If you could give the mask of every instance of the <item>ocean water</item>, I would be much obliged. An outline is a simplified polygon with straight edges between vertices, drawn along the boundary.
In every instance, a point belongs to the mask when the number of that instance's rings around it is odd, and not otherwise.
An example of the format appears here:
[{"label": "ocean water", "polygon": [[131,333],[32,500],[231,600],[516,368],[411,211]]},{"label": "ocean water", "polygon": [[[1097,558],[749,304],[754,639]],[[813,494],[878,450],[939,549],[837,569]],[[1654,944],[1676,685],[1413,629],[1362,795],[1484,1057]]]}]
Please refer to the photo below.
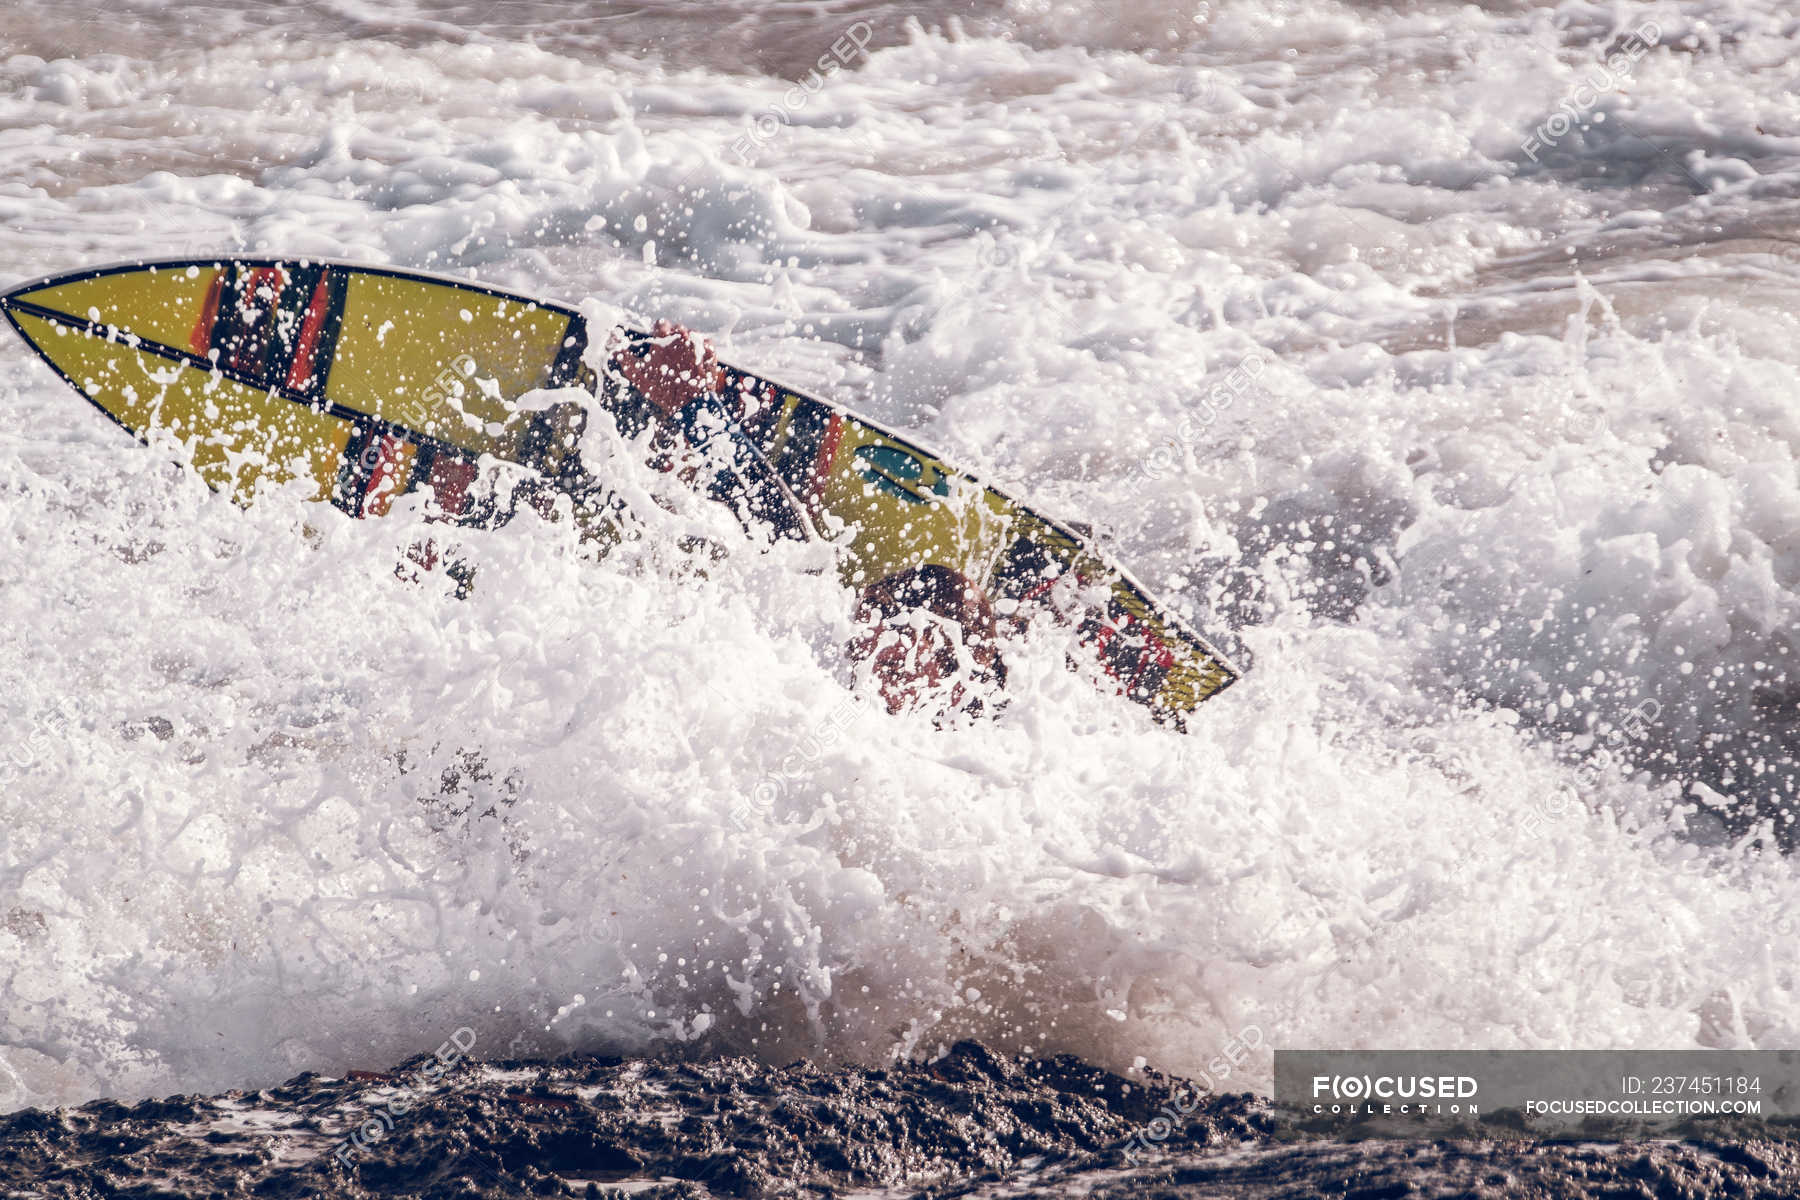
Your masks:
[{"label": "ocean water", "polygon": [[[266,1084],[302,1071],[386,1066],[471,1030],[477,1057],[745,1048],[771,1061],[928,1055],[960,1037],[1105,1065],[1204,1074],[1227,1044],[1261,1047],[1219,1087],[1268,1089],[1272,1047],[1790,1047],[1800,1040],[1793,815],[1800,727],[1792,622],[1800,602],[1800,116],[1794,52],[1800,21],[1772,0],[1592,3],[847,3],[70,4],[12,0],[0,27],[0,286],[101,261],[232,251],[324,255],[440,271],[706,330],[729,360],[848,402],[1098,534],[1145,582],[1254,665],[1178,735],[1066,673],[1054,643],[1016,650],[1011,703],[997,720],[945,730],[859,702],[840,660],[848,603],[805,546],[701,562],[661,548],[724,519],[701,504],[642,505],[654,537],[599,564],[542,522],[454,537],[480,585],[460,602],[442,578],[396,579],[418,517],[358,523],[279,494],[241,511],[105,423],[7,334],[0,361],[0,1109]],[[622,487],[658,486],[621,460]]]}]

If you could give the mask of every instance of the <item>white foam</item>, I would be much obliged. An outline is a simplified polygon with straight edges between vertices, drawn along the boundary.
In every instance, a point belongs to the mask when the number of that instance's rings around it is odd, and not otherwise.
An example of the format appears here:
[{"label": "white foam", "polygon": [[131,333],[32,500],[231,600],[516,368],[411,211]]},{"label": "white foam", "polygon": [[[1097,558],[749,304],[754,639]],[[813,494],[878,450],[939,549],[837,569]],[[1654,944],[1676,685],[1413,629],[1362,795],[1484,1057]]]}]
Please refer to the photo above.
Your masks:
[{"label": "white foam", "polygon": [[[477,1056],[644,1047],[710,1034],[774,1058],[927,1053],[956,1037],[1194,1073],[1250,1024],[1269,1046],[1778,1046],[1794,1042],[1793,872],[1693,799],[1783,794],[1784,660],[1796,592],[1792,321],[1783,313],[1788,139],[1752,120],[1780,89],[1781,15],[1765,4],[1709,4],[1732,49],[1658,49],[1608,104],[1670,155],[1593,126],[1536,167],[1518,146],[1616,29],[1584,4],[1517,18],[1462,9],[1395,14],[1309,4],[1113,8],[1015,5],[1002,25],[879,31],[872,54],[791,109],[787,79],[583,46],[596,29],[563,24],[537,48],[496,25],[450,43],[428,25],[340,44],[330,18],[176,61],[153,49],[0,59],[9,152],[0,182],[8,279],[151,251],[299,251],[472,272],[497,284],[681,319],[718,334],[729,357],[905,425],[1063,516],[1094,522],[1124,560],[1212,630],[1237,620],[1256,669],[1177,736],[1067,674],[1054,639],[1013,651],[1013,701],[996,723],[944,731],[858,706],[842,683],[847,601],[804,549],[699,562],[662,548],[693,532],[729,544],[728,521],[614,461],[651,535],[599,565],[537,518],[460,538],[406,514],[362,524],[276,496],[242,512],[127,442],[10,341],[0,353],[0,712],[14,752],[0,809],[0,1107],[268,1083],[300,1069],[382,1068],[471,1027]],[[455,541],[480,573],[471,599],[393,573],[415,538]],[[843,30],[828,13],[783,35],[816,59]],[[771,137],[733,149],[773,105],[786,114]],[[1268,1086],[1266,1051],[1232,1085]]]}]

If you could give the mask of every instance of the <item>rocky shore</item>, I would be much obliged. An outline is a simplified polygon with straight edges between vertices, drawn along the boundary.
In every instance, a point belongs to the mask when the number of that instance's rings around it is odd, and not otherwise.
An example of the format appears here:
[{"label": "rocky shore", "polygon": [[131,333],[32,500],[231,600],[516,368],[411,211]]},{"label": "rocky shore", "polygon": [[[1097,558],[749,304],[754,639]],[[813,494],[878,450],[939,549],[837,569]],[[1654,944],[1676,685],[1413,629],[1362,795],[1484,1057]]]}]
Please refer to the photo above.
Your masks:
[{"label": "rocky shore", "polygon": [[1421,1142],[1326,1139],[1294,1132],[1261,1099],[1243,1095],[1208,1098],[1147,1152],[1141,1132],[1184,1087],[1182,1080],[1132,1082],[1072,1059],[1005,1058],[966,1042],[938,1061],[875,1069],[794,1064],[776,1069],[737,1056],[685,1062],[588,1056],[529,1063],[420,1058],[388,1072],[354,1072],[342,1079],[307,1074],[266,1090],[0,1115],[0,1195],[7,1197],[396,1197],[629,1196],[642,1200],[695,1200],[706,1197],[1243,1197],[1559,1197],[1582,1198],[1788,1197],[1800,1193],[1800,1140],[1789,1126],[1742,1125],[1726,1141],[1717,1126],[1666,1139],[1618,1143],[1480,1139]]}]

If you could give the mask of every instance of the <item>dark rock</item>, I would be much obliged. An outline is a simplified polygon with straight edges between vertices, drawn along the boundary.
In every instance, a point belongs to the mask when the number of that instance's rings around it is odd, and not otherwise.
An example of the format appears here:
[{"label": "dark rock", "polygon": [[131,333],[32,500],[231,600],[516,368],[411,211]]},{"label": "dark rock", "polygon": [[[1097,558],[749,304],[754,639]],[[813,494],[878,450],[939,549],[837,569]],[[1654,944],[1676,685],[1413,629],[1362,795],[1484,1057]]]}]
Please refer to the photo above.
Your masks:
[{"label": "dark rock", "polygon": [[146,1101],[132,1108],[106,1100],[61,1113],[25,1111],[0,1116],[0,1194],[226,1197],[466,1200],[532,1196],[633,1196],[635,1200],[818,1197],[875,1189],[924,1199],[1085,1196],[1103,1200],[1221,1197],[1248,1200],[1323,1195],[1355,1200],[1537,1196],[1589,1200],[1785,1199],[1800,1194],[1800,1140],[1792,1126],[1772,1122],[1685,1129],[1669,1139],[1614,1144],[1536,1142],[1503,1125],[1471,1129],[1468,1139],[1410,1142],[1314,1137],[1278,1123],[1266,1102],[1247,1095],[1200,1097],[1185,1080],[1126,1080],[1071,1058],[1032,1060],[1000,1055],[976,1043],[959,1043],[942,1059],[873,1070],[802,1063],[772,1069],[740,1056],[681,1062],[573,1056],[542,1063],[510,1063],[507,1075],[475,1063],[418,1087],[420,1060],[356,1083],[308,1074],[259,1092]]}]

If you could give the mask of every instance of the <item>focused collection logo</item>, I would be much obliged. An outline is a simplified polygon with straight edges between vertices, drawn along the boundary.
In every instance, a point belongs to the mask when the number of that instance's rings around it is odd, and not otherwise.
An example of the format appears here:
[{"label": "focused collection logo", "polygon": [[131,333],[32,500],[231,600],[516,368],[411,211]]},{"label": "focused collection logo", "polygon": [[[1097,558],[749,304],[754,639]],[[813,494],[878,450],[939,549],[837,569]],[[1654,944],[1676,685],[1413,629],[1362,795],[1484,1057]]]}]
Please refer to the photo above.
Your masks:
[{"label": "focused collection logo", "polygon": [[1317,1114],[1400,1115],[1425,1114],[1479,1115],[1479,1105],[1473,1102],[1479,1091],[1479,1081],[1470,1075],[1316,1074],[1311,1079],[1312,1111]]},{"label": "focused collection logo", "polygon": [[1274,1108],[1283,1118],[1311,1131],[1354,1128],[1363,1136],[1408,1138],[1440,1133],[1454,1135],[1484,1123],[1537,1137],[1574,1133],[1606,1141],[1641,1136],[1691,1120],[1800,1117],[1800,1051],[1603,1051],[1527,1049],[1468,1051],[1424,1050],[1380,1051],[1276,1050],[1274,1054]]}]

